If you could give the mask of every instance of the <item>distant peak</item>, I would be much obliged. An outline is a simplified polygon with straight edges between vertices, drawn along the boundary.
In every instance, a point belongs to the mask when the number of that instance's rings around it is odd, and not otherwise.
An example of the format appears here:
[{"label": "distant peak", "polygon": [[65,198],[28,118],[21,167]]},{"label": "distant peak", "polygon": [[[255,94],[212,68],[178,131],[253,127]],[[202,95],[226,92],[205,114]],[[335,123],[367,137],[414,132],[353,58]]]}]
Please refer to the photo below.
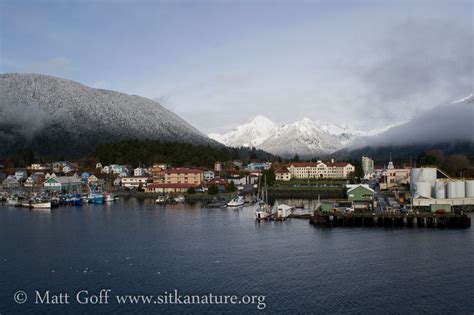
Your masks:
[{"label": "distant peak", "polygon": [[274,124],[275,123],[268,118],[262,115],[258,115],[250,122],[255,122],[262,123],[262,122],[266,123],[270,123]]},{"label": "distant peak", "polygon": [[457,101],[452,102],[452,104],[464,102],[474,103],[474,95],[472,92],[471,94],[461,99],[455,100]]}]

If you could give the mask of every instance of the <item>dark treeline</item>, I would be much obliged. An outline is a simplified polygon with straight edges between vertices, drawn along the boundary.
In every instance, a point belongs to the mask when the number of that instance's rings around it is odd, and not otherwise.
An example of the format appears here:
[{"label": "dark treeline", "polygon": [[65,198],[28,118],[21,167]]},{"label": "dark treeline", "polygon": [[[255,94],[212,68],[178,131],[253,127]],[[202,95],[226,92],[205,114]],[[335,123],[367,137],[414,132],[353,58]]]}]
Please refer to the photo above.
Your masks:
[{"label": "dark treeline", "polygon": [[278,158],[264,151],[253,148],[231,148],[222,146],[196,145],[186,143],[170,142],[162,142],[154,140],[125,140],[114,143],[98,145],[95,154],[96,159],[104,164],[127,164],[136,167],[140,165],[151,165],[157,162],[162,162],[170,164],[174,166],[192,166],[213,168],[215,161],[239,160],[246,162],[259,160],[264,161],[268,160],[273,161],[277,160]]}]

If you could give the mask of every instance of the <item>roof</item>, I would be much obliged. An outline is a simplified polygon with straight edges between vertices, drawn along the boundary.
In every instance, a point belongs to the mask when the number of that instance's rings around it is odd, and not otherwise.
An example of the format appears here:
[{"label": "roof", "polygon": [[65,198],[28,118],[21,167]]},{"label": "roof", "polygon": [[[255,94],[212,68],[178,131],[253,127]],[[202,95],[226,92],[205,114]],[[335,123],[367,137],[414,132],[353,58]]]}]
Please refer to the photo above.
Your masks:
[{"label": "roof", "polygon": [[351,164],[347,162],[294,162],[296,163],[291,163],[290,166],[299,167],[315,167],[320,164],[323,164],[329,167],[344,167]]},{"label": "roof", "polygon": [[346,186],[348,189],[347,193],[348,192],[349,192],[358,188],[361,187],[370,191],[373,193],[374,193],[374,190],[369,187],[369,185],[365,184],[354,184],[350,185],[346,185]]},{"label": "roof", "polygon": [[69,184],[73,183],[78,184],[82,184],[80,180],[80,179],[77,178],[73,176],[60,176],[58,177],[53,177],[49,178],[46,182],[48,182],[51,180],[57,181],[58,182],[62,184]]},{"label": "roof", "polygon": [[178,183],[174,184],[170,183],[155,183],[151,184],[148,184],[146,188],[148,189],[151,188],[187,188],[198,187],[199,185],[183,183]]},{"label": "roof", "polygon": [[286,168],[278,168],[280,169],[276,169],[275,172],[276,173],[289,173],[289,170]]},{"label": "roof", "polygon": [[199,169],[195,168],[176,168],[172,169],[164,170],[164,173],[168,174],[177,173],[203,173],[203,171]]}]

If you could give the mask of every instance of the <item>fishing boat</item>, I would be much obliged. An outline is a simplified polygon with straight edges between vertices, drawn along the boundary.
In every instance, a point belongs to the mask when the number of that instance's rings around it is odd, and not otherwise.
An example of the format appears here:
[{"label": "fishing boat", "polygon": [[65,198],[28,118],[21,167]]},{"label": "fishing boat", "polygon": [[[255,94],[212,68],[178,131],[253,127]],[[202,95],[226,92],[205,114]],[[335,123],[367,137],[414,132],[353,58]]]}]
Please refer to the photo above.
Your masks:
[{"label": "fishing boat", "polygon": [[105,193],[104,194],[104,201],[107,202],[114,202],[115,200],[115,195],[113,193],[107,192]]},{"label": "fishing boat", "polygon": [[256,219],[257,221],[263,220],[269,218],[272,214],[272,208],[268,202],[268,192],[266,180],[266,176],[264,186],[261,190],[260,195],[261,193],[261,198],[258,206],[255,213]]},{"label": "fishing boat", "polygon": [[21,206],[21,199],[17,196],[10,196],[12,197],[8,197],[6,203],[7,206],[12,206],[17,207]]},{"label": "fishing boat", "polygon": [[170,198],[168,195],[159,195],[155,201],[156,204],[162,204],[167,203]]},{"label": "fishing boat", "polygon": [[104,202],[104,194],[95,192],[90,192],[88,196],[88,202],[94,204],[103,204]]},{"label": "fishing boat", "polygon": [[66,195],[64,201],[65,204],[71,206],[82,206],[83,202],[82,197],[80,194],[68,194],[70,195]]},{"label": "fishing boat", "polygon": [[176,197],[175,196],[174,201],[177,203],[184,203],[185,201],[185,197],[182,195],[180,195]]},{"label": "fishing boat", "polygon": [[103,204],[104,202],[104,194],[102,193],[102,189],[97,187],[94,185],[92,185],[92,189],[88,184],[88,187],[90,192],[87,199],[88,199],[88,202],[94,204]]},{"label": "fishing boat", "polygon": [[243,196],[238,196],[234,198],[227,203],[227,206],[232,207],[236,207],[244,205],[245,201]]},{"label": "fishing boat", "polygon": [[37,209],[51,209],[52,206],[51,201],[37,202],[36,203],[35,201],[30,203],[30,208]]}]

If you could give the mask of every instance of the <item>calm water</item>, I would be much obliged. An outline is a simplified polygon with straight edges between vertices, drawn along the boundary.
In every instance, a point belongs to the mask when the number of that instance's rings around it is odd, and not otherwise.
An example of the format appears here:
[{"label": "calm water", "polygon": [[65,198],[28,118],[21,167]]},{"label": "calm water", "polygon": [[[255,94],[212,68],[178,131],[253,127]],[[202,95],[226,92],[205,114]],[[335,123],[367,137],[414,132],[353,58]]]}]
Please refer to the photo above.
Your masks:
[{"label": "calm water", "polygon": [[[0,313],[49,312],[62,313],[108,311],[116,313],[202,312],[211,313],[234,312],[287,313],[413,313],[474,314],[474,229],[458,230],[337,228],[329,229],[313,227],[305,220],[294,219],[284,222],[254,222],[254,209],[201,209],[199,205],[156,206],[149,201],[120,200],[113,205],[97,206],[88,205],[81,208],[62,208],[44,211],[0,207]],[[111,289],[113,294],[136,294],[157,295],[177,289],[180,294],[206,294],[265,295],[266,310],[259,311],[255,305],[119,305],[112,300],[106,305],[81,305],[75,302],[75,292],[88,289],[90,295],[99,293],[100,289]],[[34,305],[34,290],[70,293],[70,305]],[[24,290],[30,296],[24,305],[16,305],[12,296],[17,290]]]}]

